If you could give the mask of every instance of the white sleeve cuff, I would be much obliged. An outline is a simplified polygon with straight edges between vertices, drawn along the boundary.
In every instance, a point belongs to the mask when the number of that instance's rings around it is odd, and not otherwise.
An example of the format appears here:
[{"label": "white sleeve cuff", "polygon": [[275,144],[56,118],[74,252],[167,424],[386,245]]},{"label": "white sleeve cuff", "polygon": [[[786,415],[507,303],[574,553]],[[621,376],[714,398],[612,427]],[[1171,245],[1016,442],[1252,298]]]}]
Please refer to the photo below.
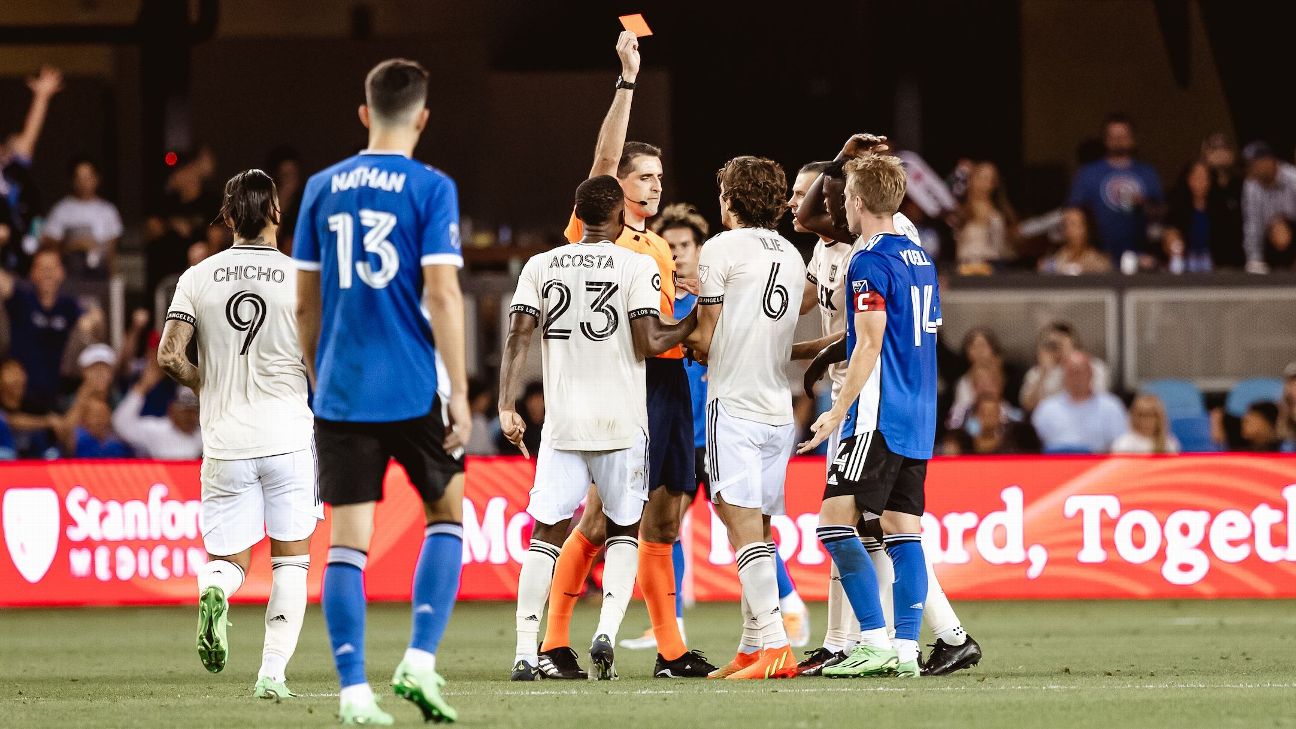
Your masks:
[{"label": "white sleeve cuff", "polygon": [[463,269],[464,263],[462,255],[450,253],[442,253],[438,254],[428,254],[421,257],[420,266],[441,265],[450,265]]},{"label": "white sleeve cuff", "polygon": [[298,270],[309,271],[319,271],[322,267],[322,263],[319,261],[309,261],[298,259],[293,259],[293,264]]}]

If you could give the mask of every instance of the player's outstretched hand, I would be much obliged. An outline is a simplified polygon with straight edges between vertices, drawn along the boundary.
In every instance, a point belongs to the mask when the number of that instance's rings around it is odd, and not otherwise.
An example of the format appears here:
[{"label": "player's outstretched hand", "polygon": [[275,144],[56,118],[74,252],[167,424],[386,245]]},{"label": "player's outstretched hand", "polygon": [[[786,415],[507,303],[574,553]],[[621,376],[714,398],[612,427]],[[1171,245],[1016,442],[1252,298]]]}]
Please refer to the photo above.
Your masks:
[{"label": "player's outstretched hand", "polygon": [[680,277],[676,276],[676,286],[695,296],[700,295],[700,279],[696,277]]},{"label": "player's outstretched hand", "polygon": [[622,31],[619,36],[616,49],[622,65],[621,76],[628,82],[634,83],[640,67],[640,59],[637,36],[632,31]]},{"label": "player's outstretched hand", "polygon": [[452,395],[448,410],[449,420],[444,441],[444,446],[447,451],[452,453],[461,449],[465,448],[471,437],[472,423],[472,418],[466,395]]},{"label": "player's outstretched hand", "polygon": [[868,153],[881,154],[889,151],[890,147],[886,136],[867,133],[854,134],[844,145],[841,153],[843,157],[852,158]]},{"label": "player's outstretched hand", "polygon": [[827,439],[831,434],[841,423],[842,416],[837,414],[835,410],[830,410],[820,415],[811,428],[811,439],[798,445],[797,453],[803,455],[811,452]]},{"label": "player's outstretched hand", "polygon": [[523,438],[526,430],[525,423],[517,412],[510,410],[501,410],[499,417],[500,427],[505,438],[519,449],[525,458],[529,459],[530,455]]}]

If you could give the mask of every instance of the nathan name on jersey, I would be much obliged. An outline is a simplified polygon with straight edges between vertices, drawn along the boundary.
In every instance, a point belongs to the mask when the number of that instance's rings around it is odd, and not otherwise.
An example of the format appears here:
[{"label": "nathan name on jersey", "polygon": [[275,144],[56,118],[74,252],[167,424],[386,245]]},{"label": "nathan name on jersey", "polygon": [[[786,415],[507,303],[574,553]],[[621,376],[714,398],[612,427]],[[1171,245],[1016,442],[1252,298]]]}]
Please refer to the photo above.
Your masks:
[{"label": "nathan name on jersey", "polygon": [[850,288],[851,315],[847,320],[847,352],[854,352],[859,337],[854,315],[865,312],[886,312],[886,321],[880,354],[858,398],[853,402],[841,427],[841,440],[879,429],[893,452],[913,459],[931,458],[936,424],[937,371],[936,362],[937,330],[942,322],[937,270],[926,253],[905,235],[885,233],[873,237],[853,254],[846,277]]},{"label": "nathan name on jersey", "polygon": [[463,266],[459,237],[457,192],[454,182],[440,171],[396,152],[364,151],[312,176],[305,187],[294,242],[294,258],[299,269],[319,272],[322,310],[319,343],[316,356],[317,387],[314,402],[316,415],[327,420],[351,422],[392,422],[424,416],[431,410],[438,387],[432,329],[422,306],[425,265]]},{"label": "nathan name on jersey", "polygon": [[569,245],[533,256],[524,266],[511,305],[511,311],[536,318],[540,328],[543,382],[547,410],[541,438],[556,450],[603,451],[630,448],[647,430],[645,363],[636,355],[630,321],[643,316],[659,316],[660,275],[653,259],[607,241]]}]

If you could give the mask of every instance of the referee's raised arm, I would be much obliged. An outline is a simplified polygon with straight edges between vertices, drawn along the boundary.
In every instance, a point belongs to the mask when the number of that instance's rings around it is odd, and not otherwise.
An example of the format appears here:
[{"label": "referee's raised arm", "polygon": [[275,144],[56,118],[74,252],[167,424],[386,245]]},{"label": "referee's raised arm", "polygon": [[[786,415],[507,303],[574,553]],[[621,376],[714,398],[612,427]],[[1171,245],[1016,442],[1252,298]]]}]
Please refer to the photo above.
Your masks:
[{"label": "referee's raised arm", "polygon": [[631,31],[622,31],[619,36],[616,49],[621,62],[621,73],[617,83],[613,101],[599,131],[593,164],[589,174],[590,178],[602,175],[617,176],[617,167],[623,153],[640,60],[637,37]]}]

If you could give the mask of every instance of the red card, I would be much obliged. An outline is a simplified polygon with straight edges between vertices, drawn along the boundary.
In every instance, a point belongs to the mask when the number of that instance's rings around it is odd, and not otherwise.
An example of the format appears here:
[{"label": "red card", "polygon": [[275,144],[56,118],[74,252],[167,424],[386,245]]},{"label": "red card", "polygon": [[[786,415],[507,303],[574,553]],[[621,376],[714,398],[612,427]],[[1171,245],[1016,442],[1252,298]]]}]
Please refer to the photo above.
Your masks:
[{"label": "red card", "polygon": [[630,15],[620,16],[619,19],[625,30],[632,32],[639,38],[654,35],[641,14]]}]

